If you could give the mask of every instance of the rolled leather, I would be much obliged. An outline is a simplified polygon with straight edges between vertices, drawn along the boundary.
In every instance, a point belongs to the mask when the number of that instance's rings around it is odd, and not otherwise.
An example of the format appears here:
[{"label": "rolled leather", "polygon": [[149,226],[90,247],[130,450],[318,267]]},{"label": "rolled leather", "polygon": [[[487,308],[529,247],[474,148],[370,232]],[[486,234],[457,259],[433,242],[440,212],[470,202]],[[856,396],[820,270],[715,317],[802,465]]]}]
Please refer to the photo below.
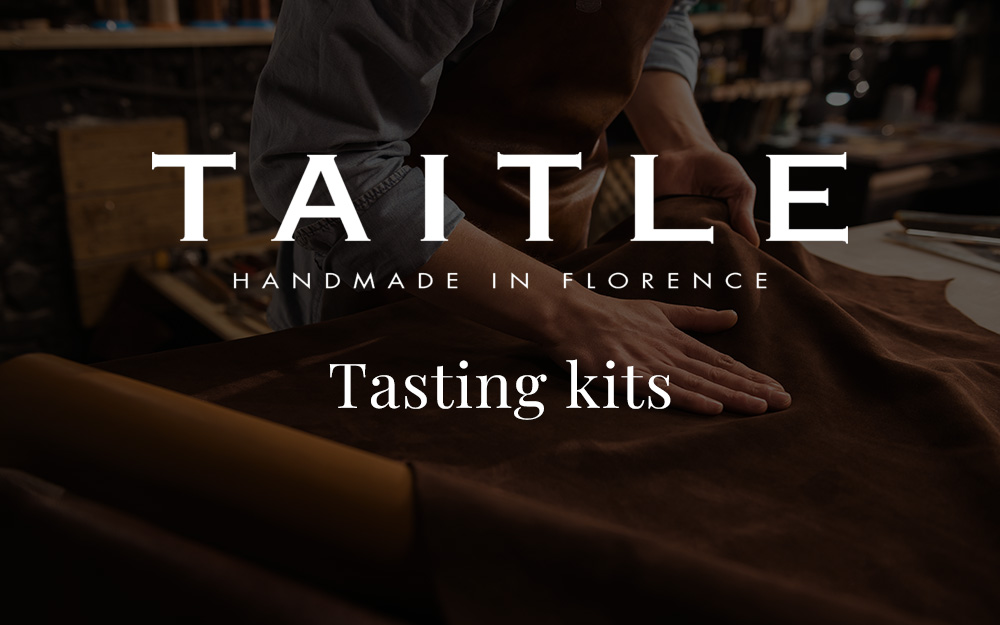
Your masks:
[{"label": "rolled leather", "polygon": [[269,527],[273,533],[290,536],[318,557],[336,553],[338,565],[361,563],[366,569],[391,570],[400,568],[412,552],[414,508],[411,471],[405,464],[169,390],[48,355],[30,353],[0,365],[0,391],[5,407],[0,413],[0,464],[31,472],[52,481],[107,493],[118,492],[125,501],[133,494],[154,502],[165,518],[187,517],[181,525],[196,526],[204,512],[190,502],[206,502],[214,511],[225,510],[223,525]]}]

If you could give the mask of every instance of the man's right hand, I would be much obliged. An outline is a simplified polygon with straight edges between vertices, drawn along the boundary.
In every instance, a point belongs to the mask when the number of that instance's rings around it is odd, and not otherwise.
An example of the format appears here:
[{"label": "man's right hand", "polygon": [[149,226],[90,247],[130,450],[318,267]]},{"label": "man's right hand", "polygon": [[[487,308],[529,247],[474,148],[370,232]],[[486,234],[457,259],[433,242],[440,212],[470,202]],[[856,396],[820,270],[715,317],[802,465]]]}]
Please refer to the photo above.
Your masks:
[{"label": "man's right hand", "polygon": [[[415,291],[422,298],[495,329],[540,344],[560,366],[566,367],[568,360],[577,359],[582,375],[616,375],[619,379],[630,365],[635,367],[635,373],[648,378],[654,375],[671,376],[668,390],[672,406],[700,414],[718,414],[724,409],[752,415],[787,408],[792,400],[776,381],[695,340],[684,331],[715,332],[731,328],[738,320],[735,312],[666,304],[648,300],[627,300],[600,295],[576,283],[564,286],[561,272],[507,245],[463,220],[420,271],[432,274],[435,287]],[[530,276],[530,288],[501,293],[491,287],[493,272]],[[443,288],[448,272],[460,273],[458,289]],[[618,368],[608,371],[606,361],[613,360]]]},{"label": "man's right hand", "polygon": [[[717,332],[731,328],[738,320],[735,312],[666,304],[648,300],[626,300],[603,296],[578,287],[582,290],[573,294],[577,304],[567,310],[564,318],[555,320],[548,332],[551,338],[542,343],[548,354],[565,368],[567,360],[577,359],[581,374],[597,376],[615,374],[619,389],[624,389],[624,375],[628,366],[634,366],[634,374],[648,380],[655,375],[669,376],[669,387],[664,388],[671,397],[671,406],[701,414],[717,414],[725,410],[747,414],[761,414],[769,410],[781,410],[791,405],[791,399],[778,382],[707,346],[688,335],[684,331]],[[610,359],[616,367],[608,371],[606,364]],[[638,388],[649,388],[644,383]]]}]

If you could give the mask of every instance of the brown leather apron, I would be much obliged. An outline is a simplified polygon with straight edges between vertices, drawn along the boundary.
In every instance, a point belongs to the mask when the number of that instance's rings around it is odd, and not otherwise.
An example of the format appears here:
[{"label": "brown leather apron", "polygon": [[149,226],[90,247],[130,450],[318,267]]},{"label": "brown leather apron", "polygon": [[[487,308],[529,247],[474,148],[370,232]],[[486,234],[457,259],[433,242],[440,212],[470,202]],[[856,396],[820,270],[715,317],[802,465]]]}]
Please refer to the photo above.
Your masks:
[{"label": "brown leather apron", "polygon": [[[520,0],[497,21],[496,29],[476,44],[462,61],[446,71],[441,78],[433,110],[411,141],[415,166],[421,154],[449,154],[445,164],[445,191],[465,212],[469,220],[497,238],[542,260],[553,260],[583,248],[587,241],[591,209],[606,169],[607,153],[604,130],[623,109],[635,90],[651,42],[671,5],[671,0]],[[582,154],[583,169],[559,168],[550,171],[550,242],[528,242],[529,180],[527,168],[497,169],[497,152],[515,154]]]}]

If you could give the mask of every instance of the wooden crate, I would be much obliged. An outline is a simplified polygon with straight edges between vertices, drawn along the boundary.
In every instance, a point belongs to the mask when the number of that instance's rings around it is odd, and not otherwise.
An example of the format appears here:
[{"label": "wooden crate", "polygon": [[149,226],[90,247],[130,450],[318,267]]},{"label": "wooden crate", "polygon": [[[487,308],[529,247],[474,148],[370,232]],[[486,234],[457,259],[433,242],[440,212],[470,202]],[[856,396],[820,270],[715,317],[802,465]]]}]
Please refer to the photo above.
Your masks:
[{"label": "wooden crate", "polygon": [[179,168],[160,168],[152,170],[151,153],[184,154],[188,150],[186,124],[182,118],[166,118],[161,119],[66,126],[59,130],[60,159],[66,196],[112,190],[132,189],[150,186],[182,184],[184,172]]},{"label": "wooden crate", "polygon": [[[151,168],[151,153],[187,154],[186,123],[180,118],[159,119],[67,126],[59,130],[60,157],[67,202],[67,223],[74,261],[81,321],[85,327],[93,327],[102,318],[130,267],[149,268],[155,252],[183,245],[198,246],[202,243],[180,243],[184,227],[184,170],[179,168]],[[239,175],[208,177],[204,184],[205,236],[211,241],[244,237],[247,231],[243,180]]]},{"label": "wooden crate", "polygon": [[[69,198],[67,203],[70,237],[74,255],[79,309],[83,327],[94,327],[105,314],[129,267],[144,269],[152,266],[151,259],[156,250],[163,250],[183,245],[200,246],[205,243],[179,243],[183,234],[183,188],[167,187],[133,191],[121,191],[89,197]],[[226,176],[205,180],[205,234],[209,241],[222,241],[245,236],[247,231],[242,177]]]},{"label": "wooden crate", "polygon": [[[141,189],[110,191],[67,198],[68,227],[74,258],[79,262],[181,245],[184,227],[184,196],[183,185]],[[247,232],[243,179],[237,175],[205,179],[204,192],[204,230],[206,239],[231,238],[243,235]]]},{"label": "wooden crate", "polygon": [[[156,273],[164,273],[162,256],[158,260],[156,252],[141,252],[116,257],[79,261],[74,267],[77,286],[81,321],[84,327],[94,327],[101,320],[111,304],[125,276],[130,269],[134,269],[141,275],[148,277]],[[268,232],[243,234],[235,237],[215,238],[204,244],[181,244],[204,246],[208,251],[210,259],[239,252],[258,253],[263,250],[276,248],[277,244],[270,240],[276,235],[276,229]],[[242,330],[233,330],[233,325],[220,310],[221,306],[207,301],[191,304],[192,296],[176,303],[189,312],[193,306],[213,310],[215,318],[206,323],[204,314],[193,315],[223,339],[241,338],[252,334]],[[148,281],[170,298],[174,294],[165,292],[158,287],[165,279]]]}]

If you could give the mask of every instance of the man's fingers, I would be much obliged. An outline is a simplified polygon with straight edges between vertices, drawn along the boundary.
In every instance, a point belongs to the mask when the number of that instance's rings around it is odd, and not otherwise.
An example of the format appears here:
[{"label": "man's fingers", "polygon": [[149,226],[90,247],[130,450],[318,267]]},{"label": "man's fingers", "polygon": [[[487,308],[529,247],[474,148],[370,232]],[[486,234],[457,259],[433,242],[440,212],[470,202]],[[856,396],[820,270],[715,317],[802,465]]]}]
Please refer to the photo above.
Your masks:
[{"label": "man's fingers", "polygon": [[[781,384],[772,378],[754,370],[725,354],[721,353],[694,339],[684,341],[678,346],[686,356],[700,362],[696,368],[711,381],[720,382],[711,376],[721,376],[716,370],[728,372],[748,381],[751,385],[737,387],[767,401],[768,406],[774,409],[784,409],[792,402]],[[738,320],[735,311],[719,311],[697,307],[664,305],[667,318],[679,329],[701,332],[717,332],[731,328]],[[766,387],[771,390],[764,391],[762,387]]]},{"label": "man's fingers", "polygon": [[710,366],[728,371],[753,382],[771,387],[780,391],[784,391],[783,386],[771,377],[754,370],[726,354],[721,353],[702,343],[693,339],[684,343],[682,347],[683,353],[689,357],[700,361]]},{"label": "man's fingers", "polygon": [[724,409],[723,403],[705,396],[699,393],[685,389],[674,384],[673,377],[671,377],[671,382],[669,386],[664,385],[660,379],[656,381],[657,385],[668,393],[671,400],[670,407],[688,411],[694,413],[708,415],[716,415],[721,413]]},{"label": "man's fingers", "polygon": [[737,322],[737,314],[732,310],[721,311],[697,307],[663,304],[664,313],[672,324],[679,329],[700,332],[719,332],[730,328]]},{"label": "man's fingers", "polygon": [[[693,372],[686,363],[683,368],[669,367],[669,385],[665,385],[661,380],[655,380],[655,384],[666,391],[672,400],[669,406],[701,414],[712,415],[718,414],[724,410],[750,415],[765,414],[769,409],[778,410],[789,407],[791,400],[786,394],[783,400],[776,401],[774,405],[766,399],[737,387],[715,382],[699,374]],[[749,385],[754,384],[727,372],[723,373],[736,379],[735,384]],[[637,374],[646,379],[652,377],[648,371],[641,371]],[[641,393],[652,397],[651,393]]]},{"label": "man's fingers", "polygon": [[683,365],[684,374],[675,374],[679,383],[685,387],[722,402],[729,409],[750,414],[759,414],[768,410],[781,410],[791,406],[791,397],[785,392],[768,385],[755,382],[724,369],[696,360],[691,360]]},{"label": "man's fingers", "polygon": [[710,381],[684,370],[675,370],[671,375],[671,389],[675,386],[718,402],[722,404],[726,410],[751,415],[758,415],[767,412],[769,407],[766,400]]}]

